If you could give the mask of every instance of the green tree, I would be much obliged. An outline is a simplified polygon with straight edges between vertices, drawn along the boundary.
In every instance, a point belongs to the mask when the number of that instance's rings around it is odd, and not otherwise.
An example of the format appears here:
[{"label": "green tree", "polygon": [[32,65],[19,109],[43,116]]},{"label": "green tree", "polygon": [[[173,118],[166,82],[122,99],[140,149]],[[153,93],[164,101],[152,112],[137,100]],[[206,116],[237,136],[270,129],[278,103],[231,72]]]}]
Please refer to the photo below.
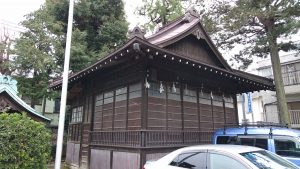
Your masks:
[{"label": "green tree", "polygon": [[[51,97],[52,93],[47,93],[47,88],[49,84],[49,80],[59,77],[62,73],[64,52],[66,37],[69,0],[46,0],[45,4],[38,10],[27,15],[26,20],[21,23],[27,30],[22,33],[20,38],[16,40],[15,51],[14,51],[17,56],[10,64],[10,70],[15,70],[20,92],[22,94],[34,99],[40,99],[44,96]],[[128,28],[128,24],[125,19],[124,6],[122,0],[80,0],[75,3],[73,27],[72,45],[71,49],[70,70],[76,72],[86,67],[125,41]]]},{"label": "green tree", "polygon": [[239,0],[233,1],[219,0],[214,2],[212,10],[205,14],[209,21],[215,21],[211,23],[215,36],[215,42],[222,48],[232,49],[237,45],[243,45],[243,49],[232,58],[243,63],[242,69],[245,69],[252,61],[253,57],[265,57],[270,55],[271,59],[277,96],[279,113],[281,122],[288,124],[290,124],[290,119],[287,107],[283,83],[282,78],[279,51],[288,51],[298,49],[297,44],[289,40],[285,40],[293,36],[300,29],[300,1],[296,0]]},{"label": "green tree", "polygon": [[7,62],[9,61],[9,57],[11,53],[12,48],[11,46],[13,42],[13,40],[12,38],[8,32],[4,27],[3,30],[0,31],[0,73],[2,74],[6,74],[10,75],[11,72],[7,68]]},{"label": "green tree", "polygon": [[51,140],[51,136],[49,132],[42,123],[35,121],[23,114],[14,113],[10,114],[5,113],[0,113],[0,118],[0,168],[13,169],[47,169],[46,163],[50,160]]},{"label": "green tree", "polygon": [[[148,19],[147,23],[143,25],[148,31],[153,31],[156,26],[162,26],[169,22],[174,20],[183,15],[184,11],[185,11],[191,8],[195,8],[198,11],[203,24],[204,24],[207,32],[212,34],[218,31],[218,29],[215,21],[218,17],[218,13],[217,8],[210,8],[216,5],[214,1],[210,3],[204,0],[150,0],[152,1],[143,0],[142,6],[138,7],[135,12],[136,14],[144,17]],[[213,14],[213,18],[211,14]]]},{"label": "green tree", "polygon": [[29,30],[21,34],[20,38],[16,39],[15,43],[16,43],[14,52],[17,56],[14,60],[10,62],[10,69],[15,72],[15,77],[18,82],[18,89],[21,94],[25,95],[33,100],[37,100],[41,98],[45,95],[49,98],[49,93],[47,93],[48,81],[52,78],[48,75],[59,74],[61,69],[57,63],[61,63],[61,55],[58,55],[62,50],[60,41],[59,36],[52,34],[48,27],[56,25],[49,25],[53,19],[45,14],[42,9],[39,10],[27,16],[26,20],[21,24]]},{"label": "green tree", "polygon": [[147,23],[143,26],[148,30],[153,31],[156,26],[159,25],[161,26],[166,24],[166,23],[175,19],[183,14],[182,0],[150,0],[152,1],[143,0],[143,4],[142,6],[137,8],[136,13],[139,15],[144,16],[148,19],[148,23]]}]

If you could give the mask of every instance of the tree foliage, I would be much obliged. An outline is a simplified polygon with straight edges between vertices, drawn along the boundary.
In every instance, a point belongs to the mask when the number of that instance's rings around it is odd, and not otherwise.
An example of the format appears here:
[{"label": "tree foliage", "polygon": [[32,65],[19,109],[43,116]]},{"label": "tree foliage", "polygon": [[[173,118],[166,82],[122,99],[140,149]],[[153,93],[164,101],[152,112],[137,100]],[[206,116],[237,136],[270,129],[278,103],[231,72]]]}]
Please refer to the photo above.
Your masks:
[{"label": "tree foliage", "polygon": [[9,58],[11,53],[12,47],[11,47],[13,40],[13,39],[8,32],[6,28],[2,28],[4,29],[0,30],[0,72],[1,74],[5,74],[10,75],[11,72],[7,69],[7,65],[6,65],[9,60]]},{"label": "tree foliage", "polygon": [[[210,33],[212,34],[217,46],[225,50],[231,50],[239,46],[238,52],[231,59],[240,63],[240,69],[246,69],[252,62],[254,57],[267,57],[270,53],[269,37],[278,44],[278,51],[285,51],[296,50],[300,47],[294,42],[292,37],[296,34],[300,26],[300,2],[296,0],[238,0],[234,1],[224,0],[216,0],[212,6],[205,15],[206,21],[205,25],[210,28]],[[272,33],[268,32],[272,26]]]},{"label": "tree foliage", "polygon": [[[69,0],[47,0],[41,8],[34,12],[27,15],[25,20],[21,23],[27,30],[22,33],[20,38],[16,40],[15,51],[14,51],[17,56],[10,64],[10,70],[15,70],[16,78],[19,82],[19,89],[20,93],[34,99],[41,99],[45,94],[47,98],[51,96],[47,91],[48,81],[61,75],[63,68],[63,61],[66,38]],[[76,72],[83,69],[126,40],[126,35],[128,28],[128,24],[125,19],[122,0],[80,0],[75,2],[74,9],[73,32],[71,49],[70,70]]]},{"label": "tree foliage", "polygon": [[46,169],[46,165],[50,157],[51,143],[51,136],[48,131],[42,123],[33,120],[26,116],[26,114],[21,114],[15,113],[9,114],[5,113],[1,113],[0,116],[0,167],[1,169],[4,165],[6,169],[30,169],[34,168],[39,169]]},{"label": "tree foliage", "polygon": [[[283,123],[290,125],[290,119],[287,107],[281,71],[281,65],[279,55],[279,51],[299,50],[299,45],[295,44],[292,37],[300,30],[300,1],[296,0],[241,0],[231,1],[219,0],[214,3],[214,12],[210,12],[208,17],[212,16],[211,20],[216,20],[216,37],[218,46],[231,50],[235,47],[241,47],[241,51],[232,58],[243,63],[241,68],[244,69],[252,62],[253,57],[263,57],[270,56],[271,58],[273,72],[276,89],[277,101],[280,120]],[[215,13],[217,13],[218,19],[216,19]]]},{"label": "tree foliage", "polygon": [[[152,29],[157,25],[171,21],[184,13],[182,12],[192,6],[196,8],[199,12],[201,21],[209,35],[211,36],[218,47],[223,51],[232,51],[233,47],[237,52],[229,58],[232,63],[237,63],[239,69],[245,69],[253,62],[253,58],[258,57],[267,57],[270,53],[269,47],[268,45],[266,28],[262,21],[263,18],[272,17],[274,16],[276,37],[285,39],[278,42],[278,50],[286,51],[293,50],[298,50],[300,44],[294,43],[292,37],[299,29],[299,2],[295,0],[270,0],[266,1],[262,0],[237,0],[233,1],[229,0],[216,0],[212,2],[201,0],[154,0],[150,1],[144,1],[143,6],[137,9],[137,14],[145,16],[149,19],[149,22],[145,24],[145,27]],[[179,12],[175,12],[168,10],[168,6],[162,6],[163,3],[171,4],[170,6],[174,5]]]},{"label": "tree foliage", "polygon": [[152,1],[143,0],[143,4],[142,6],[137,8],[136,13],[139,15],[144,16],[148,18],[148,22],[143,26],[148,30],[149,30],[153,31],[156,26],[159,25],[161,26],[166,24],[166,23],[175,19],[183,14],[182,0],[150,0]]}]

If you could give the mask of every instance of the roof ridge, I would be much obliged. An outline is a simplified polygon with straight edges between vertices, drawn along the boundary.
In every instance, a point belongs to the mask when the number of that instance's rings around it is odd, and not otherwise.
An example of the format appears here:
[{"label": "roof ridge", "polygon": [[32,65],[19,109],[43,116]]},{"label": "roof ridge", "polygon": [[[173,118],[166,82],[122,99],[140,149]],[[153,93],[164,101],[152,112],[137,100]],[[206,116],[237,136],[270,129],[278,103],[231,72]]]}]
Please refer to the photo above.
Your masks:
[{"label": "roof ridge", "polygon": [[160,29],[156,32],[147,37],[146,38],[146,39],[150,39],[154,37],[156,37],[156,36],[161,34],[167,30],[169,29],[166,29],[167,27],[173,24],[174,24],[184,18],[185,15],[183,15],[181,16],[176,19],[171,21],[159,28]]},{"label": "roof ridge", "polygon": [[167,30],[168,30],[167,27],[171,26],[171,25],[176,23],[176,22],[180,23],[181,22],[190,22],[195,19],[196,19],[200,20],[200,16],[197,12],[197,10],[193,7],[189,8],[182,16],[180,16],[177,18],[167,23],[161,27],[160,27],[158,31],[146,38],[149,39],[156,36],[161,34]]}]

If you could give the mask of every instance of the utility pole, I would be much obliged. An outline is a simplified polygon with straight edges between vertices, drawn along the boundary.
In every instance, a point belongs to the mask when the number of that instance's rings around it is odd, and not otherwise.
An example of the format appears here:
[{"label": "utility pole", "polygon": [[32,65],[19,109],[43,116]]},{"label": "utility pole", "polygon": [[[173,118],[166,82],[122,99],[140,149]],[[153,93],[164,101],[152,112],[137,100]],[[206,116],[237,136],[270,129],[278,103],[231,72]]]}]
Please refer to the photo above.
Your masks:
[{"label": "utility pole", "polygon": [[62,88],[61,97],[60,111],[59,118],[58,132],[57,139],[56,155],[55,162],[55,169],[60,169],[61,167],[61,161],[63,142],[64,127],[65,117],[67,92],[68,84],[68,74],[69,70],[70,54],[71,43],[72,35],[73,12],[74,4],[74,0],[70,0],[69,4],[69,8],[67,34],[66,44],[65,55],[64,65],[63,78]]}]

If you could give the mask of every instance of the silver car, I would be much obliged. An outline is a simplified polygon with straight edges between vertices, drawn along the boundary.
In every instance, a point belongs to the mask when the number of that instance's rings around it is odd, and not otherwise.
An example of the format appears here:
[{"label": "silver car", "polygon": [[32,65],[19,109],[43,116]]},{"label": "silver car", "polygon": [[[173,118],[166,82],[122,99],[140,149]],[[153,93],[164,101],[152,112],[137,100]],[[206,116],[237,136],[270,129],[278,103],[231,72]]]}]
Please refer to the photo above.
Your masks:
[{"label": "silver car", "polygon": [[298,169],[298,167],[290,162],[275,154],[266,150],[255,147],[236,145],[200,145],[198,146],[194,146],[182,148],[172,152],[168,154],[160,159],[156,161],[148,162],[144,165],[144,169]]}]

